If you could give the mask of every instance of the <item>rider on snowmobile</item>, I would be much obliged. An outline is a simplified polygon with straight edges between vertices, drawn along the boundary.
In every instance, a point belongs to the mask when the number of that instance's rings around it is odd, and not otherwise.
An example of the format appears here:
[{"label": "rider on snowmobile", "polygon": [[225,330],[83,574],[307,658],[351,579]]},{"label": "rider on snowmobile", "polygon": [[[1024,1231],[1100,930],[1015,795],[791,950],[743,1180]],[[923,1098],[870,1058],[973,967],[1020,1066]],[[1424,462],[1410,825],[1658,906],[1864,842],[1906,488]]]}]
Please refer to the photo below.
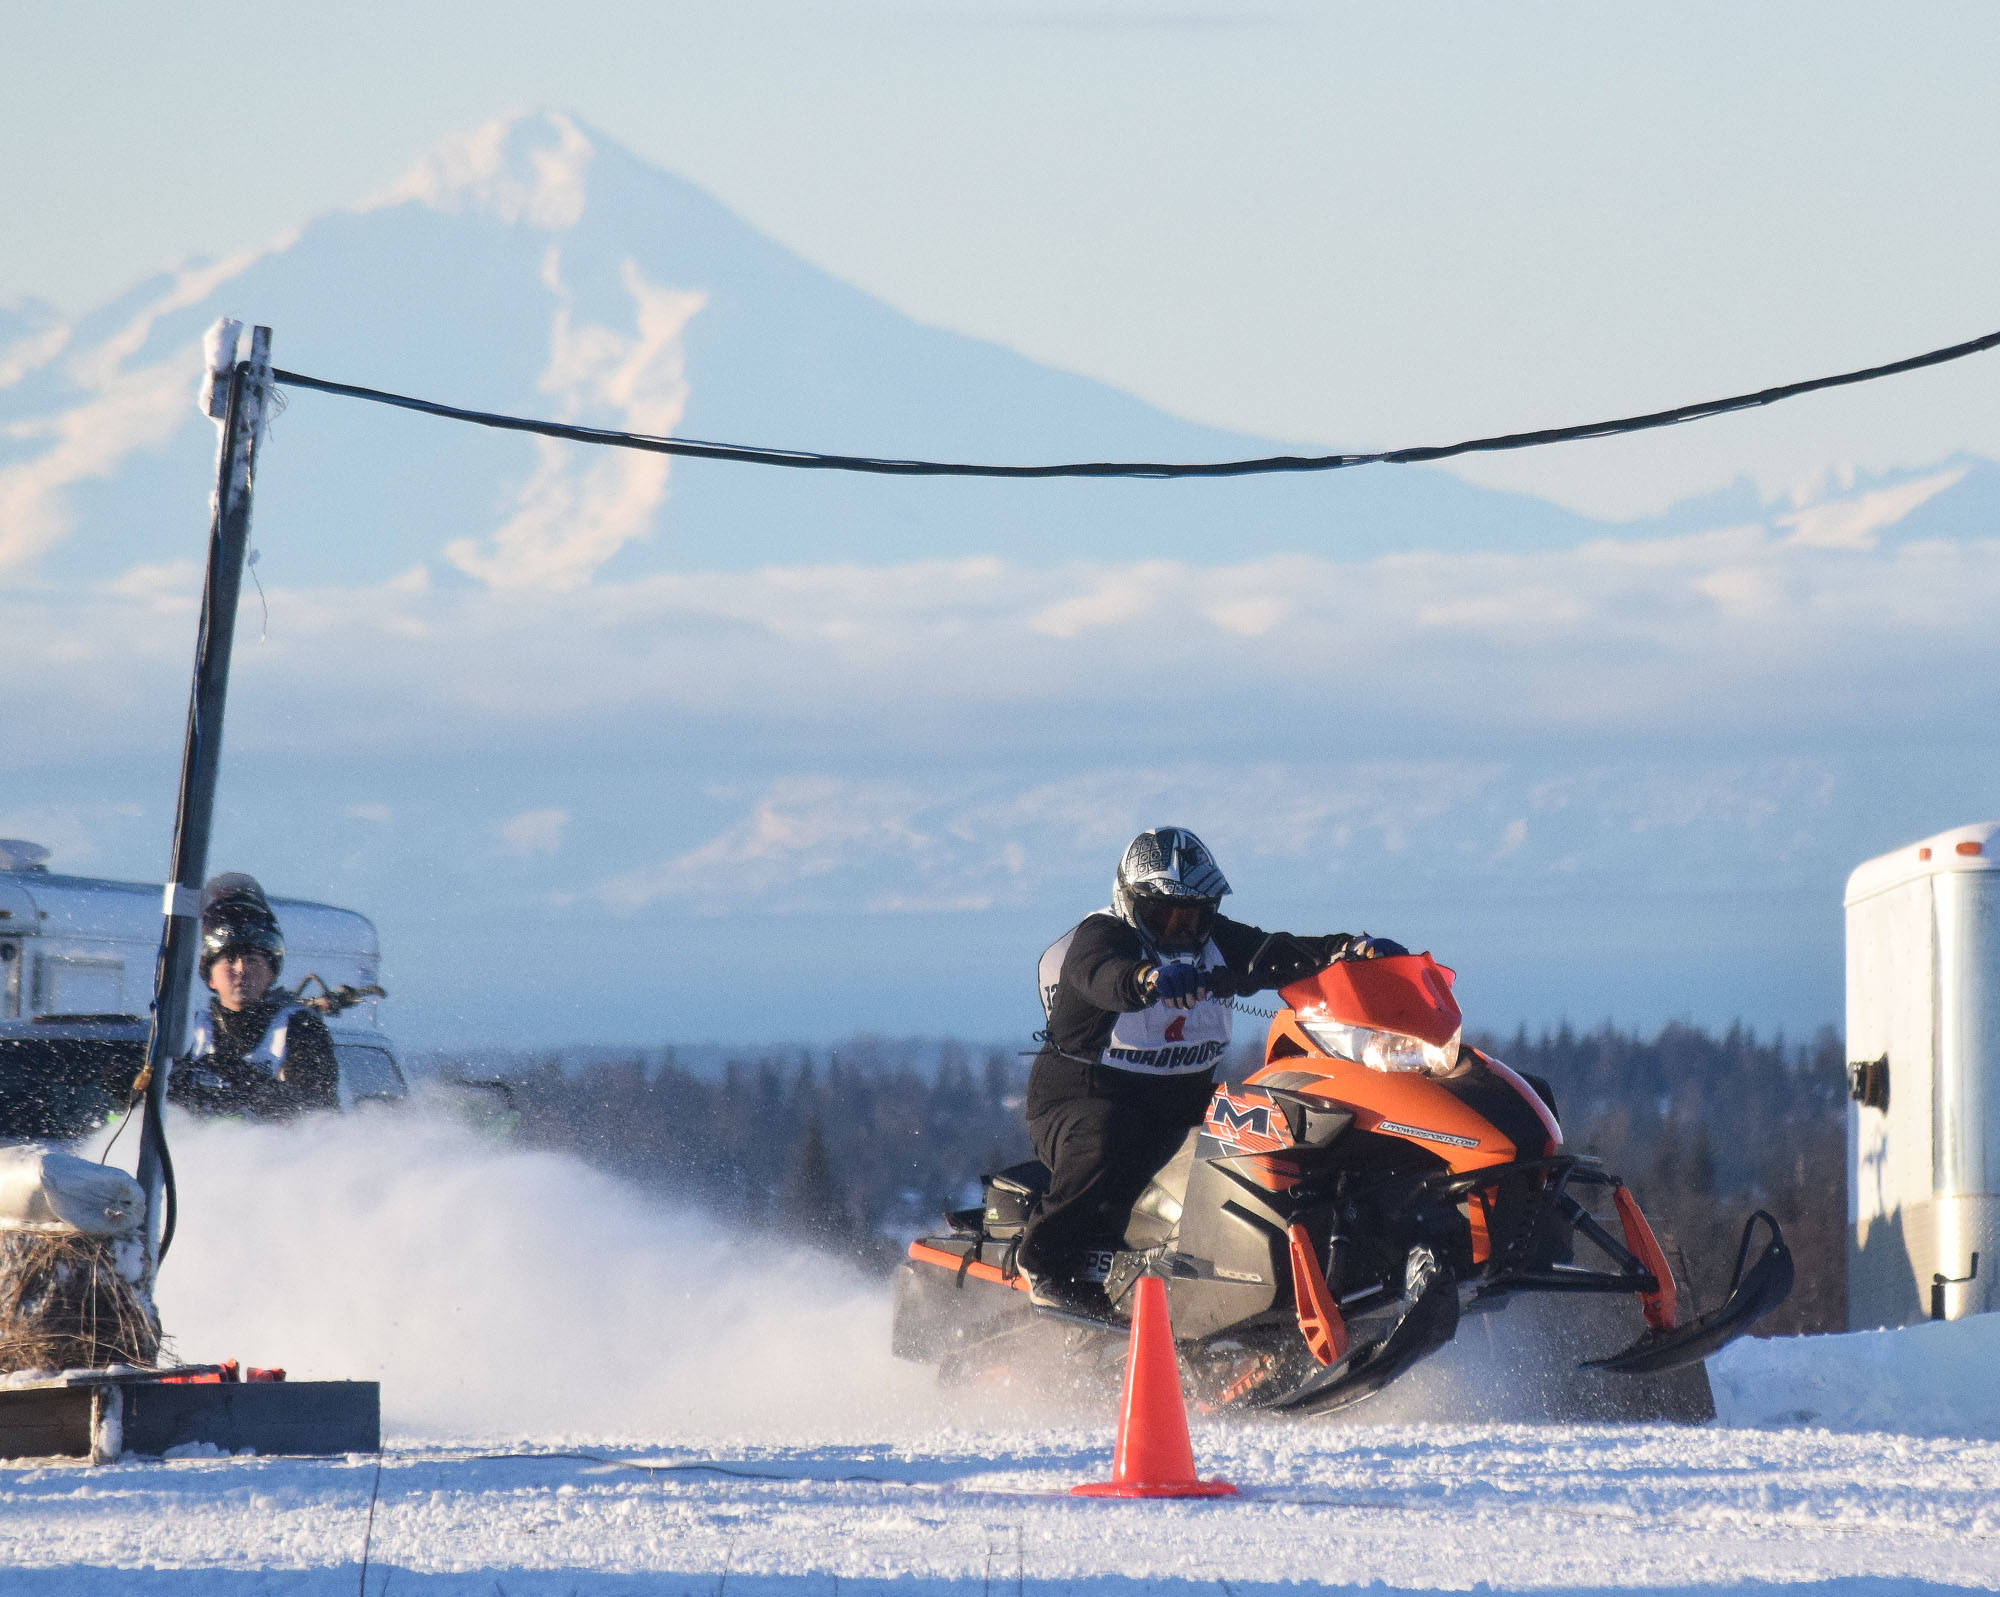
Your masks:
[{"label": "rider on snowmobile", "polygon": [[212,878],[203,891],[199,970],[215,995],[195,1023],[192,1054],[169,1078],[168,1098],[193,1110],[279,1119],[310,1109],[338,1107],[337,1068],[331,1039],[323,1019],[292,992],[275,984],[285,957],[280,926],[258,882],[246,874],[228,873]]},{"label": "rider on snowmobile", "polygon": [[[1296,970],[1252,978],[1247,967],[1268,934],[1218,914],[1220,899],[1232,890],[1205,845],[1185,827],[1143,831],[1127,846],[1116,871],[1112,906],[1087,917],[1042,955],[1039,982],[1048,1023],[1029,1080],[1025,1118],[1037,1153],[1052,1178],[1025,1230],[1016,1258],[1036,1305],[1101,1317],[1111,1310],[1102,1283],[1132,1205],[1204,1115],[1232,1034],[1230,997],[1295,980]],[[1319,963],[1403,954],[1401,945],[1361,933],[1297,939]]]}]

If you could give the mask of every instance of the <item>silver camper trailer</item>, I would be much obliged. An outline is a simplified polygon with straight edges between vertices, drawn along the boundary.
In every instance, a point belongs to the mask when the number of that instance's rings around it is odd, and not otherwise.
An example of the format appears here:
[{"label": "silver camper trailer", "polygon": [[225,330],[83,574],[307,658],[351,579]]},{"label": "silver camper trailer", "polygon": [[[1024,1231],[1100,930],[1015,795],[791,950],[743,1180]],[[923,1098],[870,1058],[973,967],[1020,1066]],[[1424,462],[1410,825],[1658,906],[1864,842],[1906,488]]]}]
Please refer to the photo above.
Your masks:
[{"label": "silver camper trailer", "polygon": [[[31,1138],[65,1139],[86,1133],[122,1107],[145,1058],[149,1010],[161,932],[162,887],[73,876],[48,870],[46,848],[0,839],[0,1142]],[[379,948],[375,927],[359,912],[276,896],[270,900],[286,941],[283,982],[293,988],[315,974],[329,987],[374,985],[378,980]],[[408,1089],[390,1038],[380,1029],[377,1000],[367,999],[327,1019],[339,1069],[340,1105],[404,1097]],[[185,1053],[185,1038],[172,1051]]]},{"label": "silver camper trailer", "polygon": [[1951,830],[1867,862],[1851,873],[1845,892],[1847,1040],[1850,1078],[1847,1282],[1848,1324],[1853,1329],[1902,1325],[1926,1318],[1958,1318],[2000,1308],[1994,1277],[2000,1272],[2000,821]]}]

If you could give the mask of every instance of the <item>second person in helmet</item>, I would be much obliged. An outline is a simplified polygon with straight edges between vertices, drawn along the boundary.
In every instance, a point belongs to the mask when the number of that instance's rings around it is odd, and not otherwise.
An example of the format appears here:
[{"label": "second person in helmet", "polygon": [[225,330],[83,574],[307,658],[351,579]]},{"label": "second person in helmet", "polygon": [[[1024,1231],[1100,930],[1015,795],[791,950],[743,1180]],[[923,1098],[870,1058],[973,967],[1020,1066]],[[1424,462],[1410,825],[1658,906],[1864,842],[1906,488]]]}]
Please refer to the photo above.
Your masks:
[{"label": "second person in helmet", "polygon": [[[1247,967],[1268,933],[1219,915],[1220,899],[1232,890],[1206,847],[1185,827],[1143,831],[1128,845],[1116,871],[1112,906],[1087,917],[1043,954],[1038,978],[1048,1025],[1029,1080],[1025,1114],[1036,1151],[1052,1179],[1024,1233],[1016,1259],[1039,1306],[1099,1316],[1110,1312],[1102,1284],[1132,1205],[1204,1114],[1232,1035],[1229,997],[1294,979],[1254,980]],[[1298,939],[1319,962],[1403,954],[1401,945],[1362,933]]]}]

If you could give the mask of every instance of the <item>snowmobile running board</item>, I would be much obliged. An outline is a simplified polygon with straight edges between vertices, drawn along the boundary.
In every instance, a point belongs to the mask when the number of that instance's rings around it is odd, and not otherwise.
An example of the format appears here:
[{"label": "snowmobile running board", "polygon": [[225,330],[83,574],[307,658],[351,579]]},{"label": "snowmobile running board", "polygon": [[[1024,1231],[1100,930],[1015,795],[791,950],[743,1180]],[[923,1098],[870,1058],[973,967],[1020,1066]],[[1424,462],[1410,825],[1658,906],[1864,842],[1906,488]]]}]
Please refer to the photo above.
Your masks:
[{"label": "snowmobile running board", "polygon": [[0,1459],[73,1456],[101,1464],[129,1454],[159,1456],[188,1445],[271,1456],[324,1456],[380,1449],[380,1388],[375,1382],[323,1381],[240,1381],[219,1379],[217,1366],[189,1366],[170,1369],[82,1370],[0,1388]]},{"label": "snowmobile running board", "polygon": [[[1650,1374],[1701,1361],[1747,1331],[1750,1325],[1778,1306],[1790,1292],[1794,1277],[1793,1259],[1776,1222],[1767,1211],[1758,1210],[1746,1221],[1731,1287],[1721,1306],[1669,1331],[1648,1331],[1627,1348],[1603,1358],[1582,1361],[1580,1367],[1624,1374]],[[1754,1231],[1760,1221],[1768,1228],[1770,1236],[1753,1264],[1749,1258]]]}]

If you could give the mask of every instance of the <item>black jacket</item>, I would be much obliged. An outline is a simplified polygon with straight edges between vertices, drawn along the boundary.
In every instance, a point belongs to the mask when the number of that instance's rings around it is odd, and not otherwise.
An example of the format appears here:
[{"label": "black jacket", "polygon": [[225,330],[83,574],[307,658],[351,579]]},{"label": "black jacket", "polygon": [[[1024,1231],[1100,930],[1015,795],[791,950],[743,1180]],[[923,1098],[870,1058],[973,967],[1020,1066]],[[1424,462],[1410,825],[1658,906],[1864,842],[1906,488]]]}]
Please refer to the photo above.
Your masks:
[{"label": "black jacket", "polygon": [[176,1065],[169,1080],[168,1099],[200,1112],[281,1118],[307,1110],[338,1107],[337,1068],[331,1037],[322,1018],[311,1009],[299,1009],[287,1022],[285,1055],[279,1075],[246,1060],[265,1034],[279,1010],[298,1001],[295,994],[275,987],[262,1000],[240,1011],[227,1010],[216,998],[209,1002],[209,1024],[214,1043],[213,1051]]},{"label": "black jacket", "polygon": [[[1109,1039],[1119,1014],[1147,1008],[1151,1001],[1139,989],[1139,972],[1156,961],[1132,926],[1116,915],[1100,912],[1087,917],[1076,929],[1062,965],[1059,982],[1051,1001],[1040,1059],[1053,1056],[1095,1063]],[[1245,993],[1286,984],[1301,975],[1296,965],[1262,981],[1249,976],[1249,964],[1269,934],[1254,926],[1217,916],[1210,936],[1233,977],[1236,992]],[[1348,933],[1296,939],[1319,966],[1339,959],[1356,939]]]}]

